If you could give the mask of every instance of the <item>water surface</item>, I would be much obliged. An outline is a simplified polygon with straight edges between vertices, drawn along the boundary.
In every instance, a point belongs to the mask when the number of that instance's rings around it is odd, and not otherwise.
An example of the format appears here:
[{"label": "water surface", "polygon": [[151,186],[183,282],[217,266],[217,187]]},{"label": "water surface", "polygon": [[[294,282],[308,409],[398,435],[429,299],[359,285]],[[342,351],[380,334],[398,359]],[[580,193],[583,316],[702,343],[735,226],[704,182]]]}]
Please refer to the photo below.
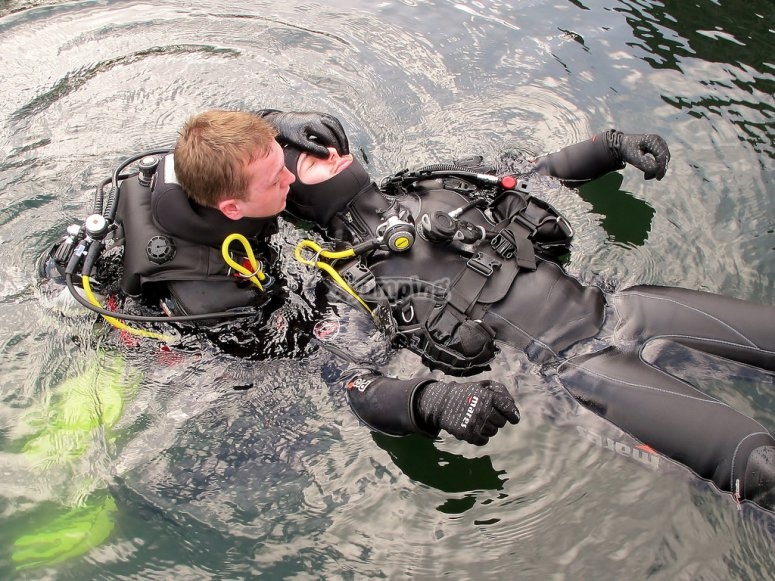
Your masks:
[{"label": "water surface", "polygon": [[[685,286],[775,303],[775,103],[775,9],[769,0],[680,2],[676,0],[354,2],[219,0],[194,6],[186,2],[0,2],[0,261],[0,340],[3,350],[0,408],[0,515],[0,577],[43,579],[274,578],[559,579],[763,579],[775,573],[772,540],[753,514],[681,470],[655,471],[588,438],[607,427],[574,405],[517,354],[506,353],[486,376],[505,380],[517,395],[524,420],[480,449],[452,440],[393,439],[371,434],[328,392],[315,357],[239,363],[207,348],[168,354],[151,343],[119,350],[115,336],[95,334],[91,317],[69,320],[56,315],[36,285],[35,261],[70,225],[89,213],[92,189],[124,156],[171,142],[189,114],[208,108],[324,110],[338,115],[375,178],[407,166],[514,148],[535,153],[551,151],[608,128],[663,134],[674,154],[666,180],[647,183],[631,169],[554,202],[573,219],[579,235],[568,269],[581,276],[623,284],[639,282]],[[112,517],[97,548],[57,564],[16,571],[12,544],[32,532],[72,526],[83,507]],[[47,455],[34,457],[21,450],[55,419],[73,378],[87,378],[81,402],[108,415],[113,401],[124,401],[119,414],[77,442],[57,434]],[[775,430],[775,386],[770,378],[730,387],[707,376],[708,390]],[[416,357],[403,353],[391,360],[388,371],[403,375],[423,372]],[[299,235],[286,224],[279,242]],[[65,552],[58,538],[50,555]]]}]

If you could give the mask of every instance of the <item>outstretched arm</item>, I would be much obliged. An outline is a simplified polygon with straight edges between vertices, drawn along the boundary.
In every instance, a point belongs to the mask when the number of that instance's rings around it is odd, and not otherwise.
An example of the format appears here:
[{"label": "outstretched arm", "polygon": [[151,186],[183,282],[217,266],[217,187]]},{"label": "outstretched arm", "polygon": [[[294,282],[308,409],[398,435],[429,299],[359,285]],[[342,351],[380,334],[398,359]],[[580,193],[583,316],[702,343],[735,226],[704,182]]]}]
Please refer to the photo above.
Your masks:
[{"label": "outstretched arm", "polygon": [[451,382],[441,381],[429,376],[400,379],[386,376],[379,370],[380,362],[387,363],[392,351],[388,337],[375,327],[375,319],[334,287],[320,281],[329,292],[315,293],[319,300],[324,300],[327,326],[316,324],[313,333],[317,343],[324,349],[319,353],[332,356],[321,368],[323,381],[337,393],[344,395],[354,414],[372,430],[395,436],[415,434],[436,438],[442,429],[459,439],[482,446],[507,423],[518,424],[520,417],[515,401],[504,385],[492,380]]},{"label": "outstretched arm", "polygon": [[624,134],[616,130],[610,130],[594,136],[589,140],[566,147],[557,152],[537,158],[536,169],[539,173],[556,177],[569,182],[584,182],[593,180],[612,171],[623,169],[628,163],[643,171],[646,181],[655,178],[660,181],[665,175],[670,157],[669,149],[663,138],[655,134]]}]

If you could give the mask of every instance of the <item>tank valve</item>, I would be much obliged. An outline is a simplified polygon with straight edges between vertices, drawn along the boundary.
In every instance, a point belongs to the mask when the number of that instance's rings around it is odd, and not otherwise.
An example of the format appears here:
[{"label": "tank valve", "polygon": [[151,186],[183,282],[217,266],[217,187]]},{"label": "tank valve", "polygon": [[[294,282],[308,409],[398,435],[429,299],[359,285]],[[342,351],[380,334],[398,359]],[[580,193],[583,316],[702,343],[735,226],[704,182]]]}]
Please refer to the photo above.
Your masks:
[{"label": "tank valve", "polygon": [[67,227],[67,234],[52,249],[51,254],[57,266],[63,269],[69,261],[76,245],[80,239],[81,231],[81,227],[75,223]]}]

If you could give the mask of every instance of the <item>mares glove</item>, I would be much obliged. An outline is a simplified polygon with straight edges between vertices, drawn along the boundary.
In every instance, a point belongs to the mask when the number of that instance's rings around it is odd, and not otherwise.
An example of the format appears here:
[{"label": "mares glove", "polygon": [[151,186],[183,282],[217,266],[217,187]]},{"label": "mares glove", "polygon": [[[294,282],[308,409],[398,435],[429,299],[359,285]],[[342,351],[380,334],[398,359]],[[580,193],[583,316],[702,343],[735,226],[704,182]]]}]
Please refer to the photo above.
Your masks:
[{"label": "mares glove", "polygon": [[609,146],[619,160],[634,166],[642,171],[646,180],[656,179],[661,180],[665,175],[670,157],[668,146],[663,138],[655,134],[624,134],[615,130],[610,130],[604,134]]},{"label": "mares glove", "polygon": [[669,149],[663,138],[654,134],[624,134],[616,130],[609,130],[583,142],[568,146],[557,152],[540,157],[536,161],[536,172],[553,176],[569,182],[585,182],[593,180],[610,172],[622,169],[629,163],[643,172],[646,180],[654,179],[661,180],[665,175],[670,157]]},{"label": "mares glove", "polygon": [[415,433],[435,438],[442,428],[457,438],[479,445],[485,444],[507,421],[513,424],[519,423],[520,416],[514,400],[502,384],[488,381],[461,383],[446,383],[427,378],[400,379],[381,376],[373,371],[363,370],[354,370],[343,380],[348,402],[356,416],[370,428],[386,434],[400,436]]},{"label": "mares glove", "polygon": [[507,423],[518,424],[520,416],[514,400],[502,383],[485,381],[462,383],[448,383],[436,381],[422,387],[417,396],[415,407],[417,420],[423,424],[426,431],[437,434],[441,428],[457,438],[476,445],[483,445]]},{"label": "mares glove", "polygon": [[278,140],[283,144],[288,144],[319,157],[326,158],[329,154],[326,147],[334,147],[342,155],[349,155],[349,142],[345,132],[339,120],[335,117],[326,113],[310,112],[282,112],[277,110],[266,109],[256,112],[278,131]]}]

